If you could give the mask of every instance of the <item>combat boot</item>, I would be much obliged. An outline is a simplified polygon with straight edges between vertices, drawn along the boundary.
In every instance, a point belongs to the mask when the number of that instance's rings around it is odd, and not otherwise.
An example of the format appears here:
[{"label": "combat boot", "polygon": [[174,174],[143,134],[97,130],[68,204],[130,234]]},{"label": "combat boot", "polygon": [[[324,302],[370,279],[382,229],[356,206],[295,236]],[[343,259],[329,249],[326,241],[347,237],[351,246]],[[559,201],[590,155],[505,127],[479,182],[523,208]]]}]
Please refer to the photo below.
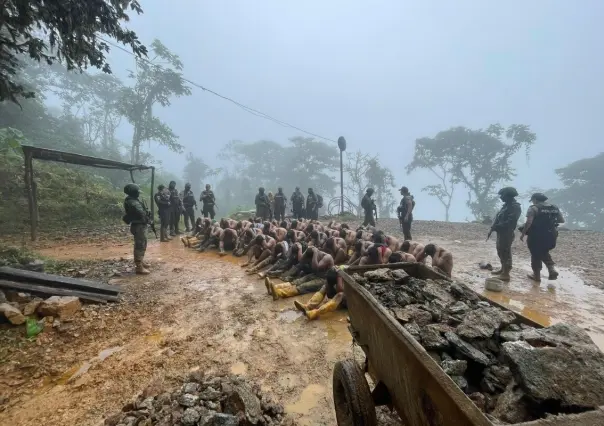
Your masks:
[{"label": "combat boot", "polygon": [[500,274],[498,274],[498,278],[503,281],[510,281],[510,272],[511,268],[507,267],[503,267]]},{"label": "combat boot", "polygon": [[539,270],[533,270],[533,274],[528,274],[527,277],[532,280],[538,282],[542,281],[541,280],[541,275]]},{"label": "combat boot", "polygon": [[558,273],[554,267],[554,265],[546,265],[549,273],[549,275],[548,279],[551,280],[556,280],[559,274]]},{"label": "combat boot", "polygon": [[501,275],[503,271],[503,267],[500,268],[496,270],[491,271],[491,274],[494,275]]},{"label": "combat boot", "polygon": [[150,271],[144,267],[143,262],[136,262],[136,266],[135,270],[136,274],[142,275],[146,275],[150,274]]},{"label": "combat boot", "polygon": [[339,304],[335,300],[330,300],[325,303],[317,309],[310,310],[306,311],[306,315],[309,320],[314,320],[318,318],[318,317],[327,313],[335,311],[338,307]]}]

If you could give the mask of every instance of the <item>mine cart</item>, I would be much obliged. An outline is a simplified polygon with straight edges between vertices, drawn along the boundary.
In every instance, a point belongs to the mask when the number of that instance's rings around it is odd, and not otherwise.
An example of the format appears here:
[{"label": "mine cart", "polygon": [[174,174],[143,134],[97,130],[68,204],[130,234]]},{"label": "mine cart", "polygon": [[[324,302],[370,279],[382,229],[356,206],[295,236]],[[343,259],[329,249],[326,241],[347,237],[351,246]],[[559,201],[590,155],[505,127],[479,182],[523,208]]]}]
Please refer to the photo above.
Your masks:
[{"label": "mine cart", "polygon": [[[402,269],[412,277],[423,279],[448,279],[424,265],[416,263],[397,263],[399,264],[354,266],[339,272],[343,279],[350,323],[349,328],[355,343],[362,348],[365,354],[364,366],[359,365],[353,358],[335,363],[333,374],[333,396],[338,426],[372,426],[377,424],[375,407],[385,405],[395,410],[400,416],[404,425],[413,426],[427,425],[460,426],[479,425],[490,426],[494,424],[466,395],[440,367],[437,363],[388,310],[384,308],[374,296],[350,276],[355,272],[361,272],[381,268]],[[520,424],[526,426],[587,426],[604,425],[604,406],[596,410],[573,415],[562,415]],[[542,327],[529,319],[516,314],[520,322],[538,328]],[[371,392],[365,373],[369,374],[375,386]],[[506,308],[489,300],[492,305]]]}]

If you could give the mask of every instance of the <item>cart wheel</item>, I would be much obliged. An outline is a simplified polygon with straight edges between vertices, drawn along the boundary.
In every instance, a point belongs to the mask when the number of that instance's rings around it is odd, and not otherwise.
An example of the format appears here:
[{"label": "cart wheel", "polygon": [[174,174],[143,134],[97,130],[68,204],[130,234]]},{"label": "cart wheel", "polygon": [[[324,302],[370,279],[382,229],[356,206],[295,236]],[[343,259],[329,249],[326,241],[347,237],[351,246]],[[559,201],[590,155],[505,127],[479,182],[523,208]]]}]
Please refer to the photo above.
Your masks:
[{"label": "cart wheel", "polygon": [[333,374],[333,396],[338,426],[375,426],[377,423],[375,408],[368,384],[363,373],[355,360],[349,359],[348,360],[340,361],[335,364]]}]

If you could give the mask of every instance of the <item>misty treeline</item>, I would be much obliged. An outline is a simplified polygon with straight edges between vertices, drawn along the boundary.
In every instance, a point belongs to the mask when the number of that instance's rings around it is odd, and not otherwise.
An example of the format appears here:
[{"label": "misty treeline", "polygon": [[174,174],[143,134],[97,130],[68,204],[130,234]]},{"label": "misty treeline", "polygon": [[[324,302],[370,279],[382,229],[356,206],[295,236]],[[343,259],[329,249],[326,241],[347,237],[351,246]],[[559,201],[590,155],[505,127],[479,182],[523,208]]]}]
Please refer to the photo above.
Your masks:
[{"label": "misty treeline", "polygon": [[[531,148],[536,142],[536,136],[527,125],[513,124],[505,128],[499,124],[494,124],[484,129],[475,130],[464,127],[456,127],[437,133],[434,138],[424,137],[416,140],[413,160],[406,168],[408,174],[419,169],[429,170],[434,177],[436,183],[424,186],[421,190],[437,198],[443,206],[445,213],[445,219],[449,221],[449,212],[455,195],[466,194],[466,204],[475,218],[481,220],[486,217],[494,218],[498,201],[497,190],[516,176],[516,171],[512,164],[512,157],[520,151],[524,151],[528,160]],[[547,194],[551,202],[557,204],[566,215],[566,226],[604,231],[604,182],[602,178],[604,174],[604,152],[594,157],[577,161],[556,170],[564,187],[555,189],[534,189],[530,192],[543,192]],[[526,193],[524,198],[531,198]]]}]

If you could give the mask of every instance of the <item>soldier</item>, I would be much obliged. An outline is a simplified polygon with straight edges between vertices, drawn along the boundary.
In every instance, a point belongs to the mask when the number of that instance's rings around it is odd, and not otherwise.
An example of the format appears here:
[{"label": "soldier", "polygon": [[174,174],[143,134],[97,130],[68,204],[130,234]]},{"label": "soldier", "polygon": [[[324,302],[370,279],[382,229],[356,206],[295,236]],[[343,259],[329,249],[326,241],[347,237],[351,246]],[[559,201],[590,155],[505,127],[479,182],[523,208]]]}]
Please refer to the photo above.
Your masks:
[{"label": "soldier", "polygon": [[531,266],[534,273],[527,276],[538,283],[541,279],[542,262],[545,264],[549,272],[549,279],[554,280],[558,278],[558,273],[554,267],[555,264],[550,255],[550,251],[556,247],[558,232],[557,228],[560,223],[564,223],[565,221],[558,207],[546,202],[548,198],[543,193],[534,193],[531,198],[532,205],[527,212],[527,219],[525,225],[521,227],[522,230],[521,241],[524,241],[525,235],[528,235],[527,245],[531,254]]},{"label": "soldier", "polygon": [[265,189],[262,187],[260,187],[258,193],[255,198],[256,212],[256,217],[264,221],[269,217],[270,201],[265,193]]},{"label": "soldier", "polygon": [[181,233],[179,229],[180,216],[183,209],[182,205],[182,201],[179,194],[178,190],[176,188],[176,182],[172,180],[169,184],[170,198],[170,236],[174,236]]},{"label": "soldier", "polygon": [[170,193],[162,183],[157,187],[158,191],[154,196],[154,201],[158,208],[158,213],[160,221],[160,242],[169,242],[171,239],[168,234],[169,234],[170,218]]},{"label": "soldier", "polygon": [[374,192],[374,188],[368,188],[361,202],[361,206],[364,210],[365,217],[364,219],[363,226],[371,225],[372,226],[376,226],[374,218],[374,212],[376,209],[375,203],[371,197]]},{"label": "soldier", "polygon": [[198,209],[197,208],[196,200],[193,191],[191,191],[191,184],[186,182],[182,199],[184,210],[184,217],[186,232],[190,232],[194,226],[195,222],[195,216],[194,209]]},{"label": "soldier", "polygon": [[283,192],[283,190],[280,186],[277,193],[274,198],[275,199],[274,204],[274,215],[276,220],[279,221],[284,220],[287,202],[287,199]]},{"label": "soldier", "polygon": [[210,185],[206,183],[205,190],[201,193],[200,200],[202,203],[202,213],[205,218],[209,217],[213,220],[215,216],[215,197]]},{"label": "soldier", "polygon": [[397,210],[399,216],[399,220],[402,227],[405,240],[412,240],[411,231],[411,226],[413,219],[412,212],[415,206],[415,202],[413,196],[409,192],[408,187],[402,186],[400,192],[403,197]]},{"label": "soldier", "polygon": [[131,183],[124,186],[124,192],[127,196],[124,201],[124,206],[125,214],[123,218],[124,222],[130,225],[130,230],[134,238],[134,259],[137,274],[150,274],[149,270],[144,267],[147,266],[143,263],[147,245],[147,239],[146,234],[147,230],[147,226],[150,221],[150,213],[139,197],[140,191],[138,185]]},{"label": "soldier", "polygon": [[512,268],[512,255],[511,248],[515,235],[514,235],[521,212],[521,206],[515,199],[518,195],[517,190],[512,187],[506,187],[497,192],[504,204],[496,216],[493,224],[490,230],[497,232],[496,247],[498,256],[501,263],[501,268],[491,273],[499,276],[498,278],[504,281],[510,281],[510,272]]},{"label": "soldier", "polygon": [[308,195],[306,201],[306,213],[307,217],[311,220],[318,220],[318,199],[312,188],[308,188]]},{"label": "soldier", "polygon": [[291,197],[292,205],[292,211],[294,219],[300,220],[304,217],[303,213],[304,207],[304,195],[300,192],[300,188],[296,187],[294,192]]}]

